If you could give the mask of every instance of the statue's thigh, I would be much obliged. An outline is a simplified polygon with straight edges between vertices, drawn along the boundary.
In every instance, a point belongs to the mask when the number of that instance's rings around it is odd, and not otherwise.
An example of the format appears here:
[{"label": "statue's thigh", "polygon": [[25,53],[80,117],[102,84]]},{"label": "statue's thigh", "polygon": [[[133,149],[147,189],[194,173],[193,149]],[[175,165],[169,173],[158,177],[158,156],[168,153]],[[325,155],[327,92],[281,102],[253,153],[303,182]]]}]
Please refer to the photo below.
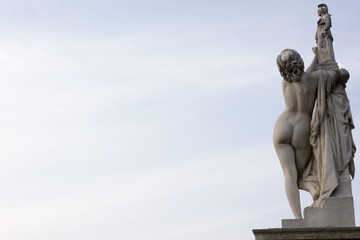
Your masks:
[{"label": "statue's thigh", "polygon": [[304,123],[302,124],[297,124],[295,128],[294,128],[292,145],[294,148],[295,157],[296,165],[298,172],[301,174],[308,163],[310,159],[311,155],[311,146],[309,140],[310,134],[310,130],[308,124]]},{"label": "statue's thigh", "polygon": [[293,130],[292,139],[291,143],[293,147],[297,150],[307,150],[310,146],[309,138],[310,136],[310,126],[309,122],[305,121],[298,121],[294,126]]}]

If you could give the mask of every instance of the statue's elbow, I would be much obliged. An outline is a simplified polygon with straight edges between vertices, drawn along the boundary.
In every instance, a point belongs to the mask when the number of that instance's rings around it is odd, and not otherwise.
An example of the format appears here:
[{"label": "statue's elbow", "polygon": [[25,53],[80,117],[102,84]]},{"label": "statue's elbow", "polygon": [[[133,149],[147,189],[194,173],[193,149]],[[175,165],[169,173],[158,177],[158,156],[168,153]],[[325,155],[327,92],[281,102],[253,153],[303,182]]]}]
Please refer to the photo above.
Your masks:
[{"label": "statue's elbow", "polygon": [[346,84],[344,83],[348,83],[347,82],[350,77],[350,76],[349,72],[345,69],[341,68],[339,71],[340,75],[341,83]]}]

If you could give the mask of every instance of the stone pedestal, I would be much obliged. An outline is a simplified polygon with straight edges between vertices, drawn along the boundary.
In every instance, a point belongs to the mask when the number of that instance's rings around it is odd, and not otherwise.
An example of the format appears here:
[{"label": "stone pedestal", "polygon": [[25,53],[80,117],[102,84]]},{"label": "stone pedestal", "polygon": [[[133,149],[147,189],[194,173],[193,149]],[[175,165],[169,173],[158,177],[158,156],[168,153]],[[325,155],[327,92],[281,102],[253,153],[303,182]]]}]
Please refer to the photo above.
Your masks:
[{"label": "stone pedestal", "polygon": [[333,193],[331,197],[324,199],[324,204],[322,208],[307,207],[304,211],[304,219],[288,219],[282,220],[282,228],[274,229],[264,229],[252,230],[255,236],[255,240],[307,240],[312,239],[341,240],[360,240],[360,227],[355,227],[355,220],[353,199],[351,195],[351,183],[341,183],[341,188],[339,188]]},{"label": "stone pedestal", "polygon": [[360,227],[354,227],[350,228],[295,228],[291,229],[289,228],[283,229],[285,228],[271,229],[254,229],[253,232],[255,236],[255,240],[323,240],[360,240]]},{"label": "stone pedestal", "polygon": [[286,219],[282,220],[282,228],[306,228],[335,227],[355,227],[355,221],[353,199],[352,197],[331,197],[324,199],[324,208],[315,208],[309,207],[304,209],[304,219]]}]

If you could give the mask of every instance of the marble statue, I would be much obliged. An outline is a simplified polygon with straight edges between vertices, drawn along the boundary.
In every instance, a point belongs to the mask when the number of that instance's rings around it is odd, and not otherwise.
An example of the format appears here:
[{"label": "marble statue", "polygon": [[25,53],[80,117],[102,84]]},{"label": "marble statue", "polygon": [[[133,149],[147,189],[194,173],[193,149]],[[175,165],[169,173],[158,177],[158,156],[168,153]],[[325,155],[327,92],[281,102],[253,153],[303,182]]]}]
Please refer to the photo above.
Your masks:
[{"label": "marble statue", "polygon": [[318,14],[320,18],[317,23],[317,29],[315,37],[317,45],[318,57],[318,62],[320,63],[328,61],[335,61],[335,57],[333,47],[333,37],[331,32],[330,29],[332,27],[331,20],[331,16],[328,12],[328,8],[326,4],[319,4],[318,7]]},{"label": "marble statue", "polygon": [[[318,92],[318,85],[325,75],[328,82],[329,86],[335,86],[339,84],[345,84],[349,75],[345,69],[328,71],[324,70],[314,71],[314,67],[313,63],[305,72],[302,57],[294,50],[290,49],[286,49],[277,57],[277,63],[280,73],[284,79],[282,85],[283,92],[286,106],[285,110],[280,116],[276,123],[274,131],[274,145],[284,173],[285,179],[285,188],[288,200],[295,218],[300,219],[302,218],[300,202],[299,189],[303,189],[309,191],[315,201],[319,198],[319,192],[320,188],[317,184],[312,167],[314,165],[313,149],[310,141],[312,125],[311,127],[312,116]],[[313,163],[310,170],[310,163]],[[314,178],[313,181],[308,180]]]},{"label": "marble statue", "polygon": [[[300,55],[293,49],[284,49],[277,58],[277,65],[280,73],[283,78],[282,87],[285,103],[285,110],[278,119],[275,125],[273,140],[275,149],[279,159],[284,174],[286,195],[293,213],[296,219],[302,219],[299,189],[310,192],[314,202],[309,208],[324,208],[324,203],[330,198],[336,198],[340,205],[335,211],[315,213],[322,216],[337,216],[343,207],[348,209],[343,219],[348,219],[348,213],[353,216],[352,194],[350,182],[354,176],[355,171],[354,164],[354,155],[356,150],[351,131],[354,127],[348,98],[344,89],[349,78],[349,72],[344,69],[339,69],[335,59],[332,44],[333,38],[330,31],[331,21],[326,4],[320,4],[318,10],[319,18],[316,36],[317,46],[313,48],[314,60],[304,72],[304,63]],[[324,226],[318,221],[327,222],[314,216],[309,224],[301,222],[300,226]],[[329,226],[339,226],[343,224],[334,220]],[[350,218],[349,223],[344,223],[352,227],[355,221]],[[351,202],[348,206],[343,206],[346,201]]]}]

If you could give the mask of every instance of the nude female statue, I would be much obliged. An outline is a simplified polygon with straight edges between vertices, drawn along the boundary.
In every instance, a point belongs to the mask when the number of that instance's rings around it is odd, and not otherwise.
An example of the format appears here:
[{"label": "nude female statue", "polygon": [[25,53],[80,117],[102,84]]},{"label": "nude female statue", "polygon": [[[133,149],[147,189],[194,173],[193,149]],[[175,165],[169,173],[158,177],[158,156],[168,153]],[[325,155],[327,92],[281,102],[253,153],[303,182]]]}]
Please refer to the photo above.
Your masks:
[{"label": "nude female statue", "polygon": [[[291,208],[295,218],[302,219],[300,200],[299,189],[309,191],[315,201],[319,196],[319,186],[314,182],[304,180],[303,175],[305,170],[308,166],[312,157],[312,147],[309,141],[312,115],[317,95],[318,83],[321,75],[326,70],[315,71],[317,62],[317,49],[314,48],[315,57],[313,62],[304,73],[304,64],[302,58],[295,50],[289,49],[283,50],[277,58],[277,63],[280,73],[283,77],[282,88],[286,106],[285,110],[278,119],[275,125],[273,138],[274,146],[284,173],[286,194]],[[326,71],[329,75],[328,80],[334,85],[344,77],[341,76],[347,73],[345,69]]]}]

